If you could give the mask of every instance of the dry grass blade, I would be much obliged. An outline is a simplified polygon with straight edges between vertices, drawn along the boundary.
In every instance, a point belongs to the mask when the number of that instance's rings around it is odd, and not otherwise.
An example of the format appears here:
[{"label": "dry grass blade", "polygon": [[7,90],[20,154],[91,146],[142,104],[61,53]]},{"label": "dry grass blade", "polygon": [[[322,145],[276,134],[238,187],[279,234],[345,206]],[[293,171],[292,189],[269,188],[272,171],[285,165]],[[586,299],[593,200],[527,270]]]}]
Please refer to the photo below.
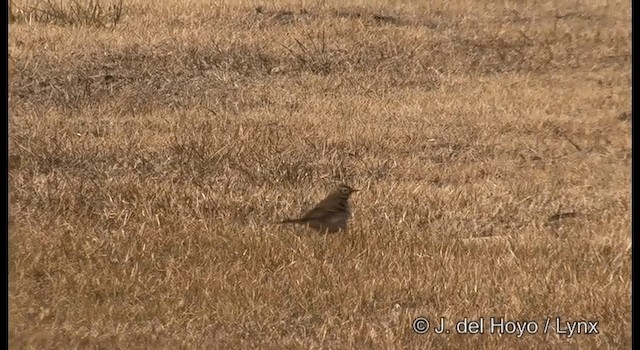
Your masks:
[{"label": "dry grass blade", "polygon": [[562,213],[558,213],[553,215],[548,218],[547,222],[550,222],[548,223],[559,221],[565,219],[574,218],[578,216],[579,215],[575,212],[564,212]]}]

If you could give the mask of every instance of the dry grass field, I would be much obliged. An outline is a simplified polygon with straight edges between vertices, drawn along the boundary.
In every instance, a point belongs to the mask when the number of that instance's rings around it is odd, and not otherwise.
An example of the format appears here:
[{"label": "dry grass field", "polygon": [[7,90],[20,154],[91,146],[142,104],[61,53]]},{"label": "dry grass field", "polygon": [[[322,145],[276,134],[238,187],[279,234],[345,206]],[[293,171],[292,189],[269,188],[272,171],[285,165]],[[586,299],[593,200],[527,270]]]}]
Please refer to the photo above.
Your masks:
[{"label": "dry grass field", "polygon": [[[630,1],[571,1],[391,1],[182,1],[68,2],[17,0],[11,2],[9,50],[9,179],[10,183],[9,344],[12,349],[471,349],[629,348],[631,341],[631,235],[630,228],[631,102]],[[362,190],[352,196],[353,214],[348,231],[324,236],[303,227],[273,224],[304,212],[340,182]],[[454,325],[463,319],[484,321],[482,334],[460,334]],[[500,318],[529,326],[525,335],[489,326]],[[421,315],[433,323],[425,335],[412,331],[412,321]],[[584,321],[579,334],[569,335],[567,321]],[[435,333],[440,318],[446,319],[448,333]]]}]

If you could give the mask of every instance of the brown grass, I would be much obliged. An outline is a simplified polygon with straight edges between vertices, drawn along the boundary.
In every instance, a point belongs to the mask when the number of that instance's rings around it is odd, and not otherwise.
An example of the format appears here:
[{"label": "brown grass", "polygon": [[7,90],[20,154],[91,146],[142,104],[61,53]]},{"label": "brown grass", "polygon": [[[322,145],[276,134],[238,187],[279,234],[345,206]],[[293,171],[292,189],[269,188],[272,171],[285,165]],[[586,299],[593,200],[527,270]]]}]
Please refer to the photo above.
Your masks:
[{"label": "brown grass", "polygon": [[[121,348],[424,349],[629,348],[631,340],[630,167],[630,2],[617,1],[439,1],[407,3],[379,0],[364,8],[359,1],[182,2],[137,0],[122,3],[117,21],[110,3],[93,1],[103,10],[97,20],[63,2],[34,2],[12,1],[9,51],[10,57],[10,347],[14,349]],[[353,197],[354,215],[347,233],[324,236],[272,222],[302,212],[339,181],[363,190]],[[540,333],[526,336],[486,334],[414,334],[410,323],[418,316],[449,321],[495,317],[539,323]],[[569,320],[597,320],[599,334],[562,335],[541,331],[546,316]],[[34,8],[49,5],[63,11],[55,18]]]}]

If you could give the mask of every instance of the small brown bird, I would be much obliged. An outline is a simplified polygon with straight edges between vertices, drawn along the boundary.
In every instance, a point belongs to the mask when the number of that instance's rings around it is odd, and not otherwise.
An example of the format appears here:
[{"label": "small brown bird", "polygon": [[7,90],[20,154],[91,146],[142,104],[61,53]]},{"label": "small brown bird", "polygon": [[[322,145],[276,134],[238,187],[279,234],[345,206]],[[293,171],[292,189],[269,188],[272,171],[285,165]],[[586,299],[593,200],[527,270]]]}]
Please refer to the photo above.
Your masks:
[{"label": "small brown bird", "polygon": [[350,215],[349,199],[351,194],[358,191],[346,185],[341,184],[324,199],[318,203],[315,207],[298,219],[287,219],[278,223],[292,223],[306,225],[314,229],[323,233],[334,233],[345,229]]}]

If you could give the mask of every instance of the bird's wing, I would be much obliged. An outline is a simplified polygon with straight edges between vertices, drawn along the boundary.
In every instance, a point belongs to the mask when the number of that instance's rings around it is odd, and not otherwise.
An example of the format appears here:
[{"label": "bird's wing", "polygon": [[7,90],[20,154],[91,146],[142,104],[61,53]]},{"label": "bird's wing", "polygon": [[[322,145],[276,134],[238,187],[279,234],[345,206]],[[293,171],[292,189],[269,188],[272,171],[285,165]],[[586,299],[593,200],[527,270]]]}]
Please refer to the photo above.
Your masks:
[{"label": "bird's wing", "polygon": [[328,196],[322,200],[312,209],[305,213],[302,217],[304,219],[321,219],[325,218],[329,215],[334,214],[332,213],[336,212],[340,209],[333,204],[337,201],[335,197],[339,194],[333,193]]},{"label": "bird's wing", "polygon": [[306,213],[302,218],[305,219],[323,219],[335,212],[337,210],[321,206],[317,206]]}]

